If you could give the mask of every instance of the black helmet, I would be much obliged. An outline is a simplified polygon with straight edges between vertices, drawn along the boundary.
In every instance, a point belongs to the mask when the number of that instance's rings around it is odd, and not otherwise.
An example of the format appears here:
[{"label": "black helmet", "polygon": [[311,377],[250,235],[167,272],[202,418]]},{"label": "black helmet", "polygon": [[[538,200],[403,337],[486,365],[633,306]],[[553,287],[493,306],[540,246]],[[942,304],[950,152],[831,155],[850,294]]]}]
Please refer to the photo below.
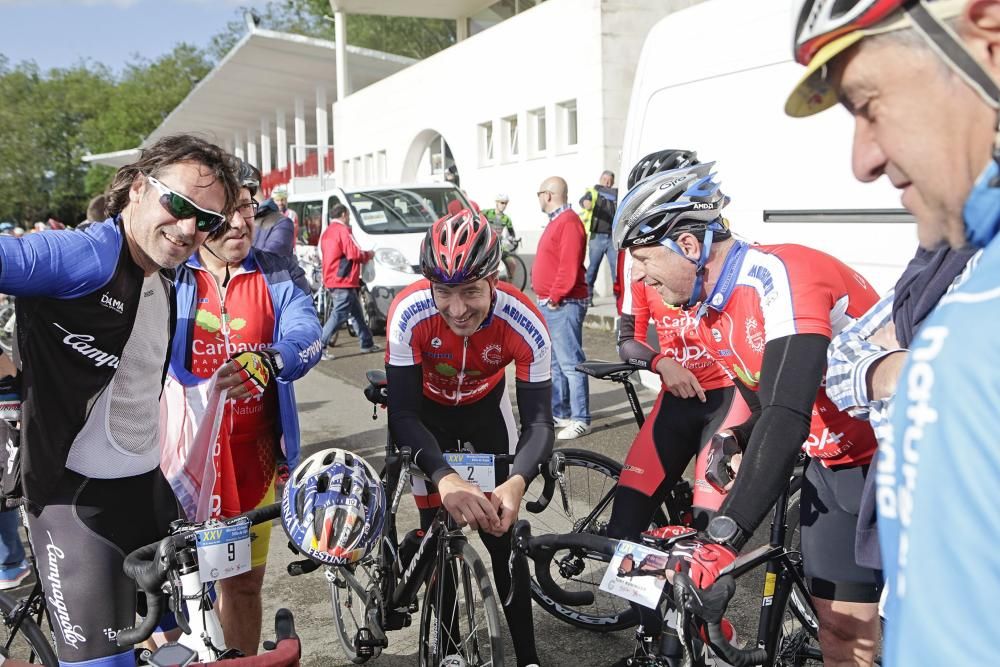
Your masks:
[{"label": "black helmet", "polygon": [[678,169],[698,164],[697,152],[683,149],[666,149],[648,154],[636,163],[630,172],[627,181],[627,187],[630,191],[637,183],[656,173]]},{"label": "black helmet", "polygon": [[250,189],[251,196],[255,196],[260,185],[261,177],[260,171],[252,165],[241,159],[238,160],[237,178],[240,187]]}]

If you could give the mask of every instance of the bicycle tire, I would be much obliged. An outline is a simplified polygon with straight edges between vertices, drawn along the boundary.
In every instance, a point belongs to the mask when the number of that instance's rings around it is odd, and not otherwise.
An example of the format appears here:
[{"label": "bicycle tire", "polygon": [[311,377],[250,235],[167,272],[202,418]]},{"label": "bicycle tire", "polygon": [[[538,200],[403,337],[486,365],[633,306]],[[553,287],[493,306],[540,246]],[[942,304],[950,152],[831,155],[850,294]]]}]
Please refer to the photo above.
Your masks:
[{"label": "bicycle tire", "polygon": [[369,559],[354,566],[351,576],[347,576],[348,566],[329,567],[325,573],[330,587],[335,631],[345,657],[353,664],[362,664],[368,661],[371,656],[359,656],[354,645],[358,630],[366,626],[367,594],[372,580],[371,571],[373,564]]},{"label": "bicycle tire", "polygon": [[13,326],[12,320],[15,316],[15,308],[13,303],[0,307],[0,350],[8,355],[12,354],[14,339],[16,336],[16,327]]},{"label": "bicycle tire", "polygon": [[507,272],[507,279],[509,283],[515,286],[518,290],[523,291],[527,283],[527,269],[524,260],[516,254],[504,254],[503,259]]},{"label": "bicycle tire", "polygon": [[[446,563],[447,579],[442,579],[439,568],[433,569],[427,580],[421,612],[419,636],[419,666],[424,667],[439,667],[449,654],[444,651],[458,651],[464,662],[454,664],[464,664],[470,667],[502,667],[504,663],[500,613],[486,566],[473,547],[464,538],[460,541],[454,539],[448,547],[452,550]],[[457,594],[451,604],[457,615],[451,628],[445,628],[438,607],[438,584],[442,581],[451,581]],[[442,636],[450,643],[447,648],[441,649]],[[483,655],[483,650],[488,644],[488,655]],[[479,600],[471,599],[478,594]]]},{"label": "bicycle tire", "polygon": [[[565,461],[564,477],[570,512],[566,513],[559,485],[547,509],[533,515],[522,507],[521,516],[529,520],[534,532],[559,534],[578,532],[606,535],[613,505],[613,493],[621,472],[621,464],[603,455],[585,450],[569,448],[559,450]],[[594,594],[594,604],[576,607],[558,603],[547,595],[532,573],[531,580],[532,597],[545,611],[568,624],[598,632],[611,632],[635,626],[639,620],[635,609],[623,599],[598,589],[609,559],[579,550],[568,550],[555,556],[552,576],[558,585],[568,591],[589,590]],[[523,504],[536,499],[542,487],[537,483],[524,495]],[[667,519],[662,508],[658,508],[650,525],[666,525]],[[603,508],[591,517],[591,511],[604,502]]]},{"label": "bicycle tire", "polygon": [[24,618],[16,630],[10,627],[12,613],[19,601],[0,591],[0,612],[3,622],[0,631],[2,639],[2,645],[8,653],[8,657],[47,667],[58,667],[59,663],[53,647],[49,644],[43,631],[33,619],[29,617]]}]

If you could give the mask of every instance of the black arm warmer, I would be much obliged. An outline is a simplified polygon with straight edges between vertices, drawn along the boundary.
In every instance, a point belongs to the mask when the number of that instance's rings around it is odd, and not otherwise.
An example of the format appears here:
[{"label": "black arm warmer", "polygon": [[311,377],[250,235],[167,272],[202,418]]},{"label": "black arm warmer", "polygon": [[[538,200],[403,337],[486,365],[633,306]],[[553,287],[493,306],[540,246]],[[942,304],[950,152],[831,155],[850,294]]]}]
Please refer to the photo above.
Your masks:
[{"label": "black arm warmer", "polygon": [[386,369],[389,389],[388,396],[388,418],[391,435],[399,447],[407,446],[411,449],[413,462],[437,484],[440,479],[453,471],[445,460],[435,437],[426,427],[421,420],[421,410],[423,373],[420,365],[404,366],[387,365]]},{"label": "black arm warmer", "polygon": [[516,448],[516,455],[509,475],[521,475],[529,485],[539,471],[539,466],[551,456],[554,440],[554,433],[552,411],[552,385],[550,380],[539,382],[528,382],[516,380],[515,385],[521,431]]},{"label": "black arm warmer", "polygon": [[740,382],[736,382],[735,385],[751,413],[745,421],[737,425],[728,428],[734,435],[741,449],[745,451],[749,442],[750,437],[754,427],[760,417],[762,410],[759,397],[756,392],[748,388]]},{"label": "black arm warmer", "polygon": [[650,365],[658,352],[635,337],[635,316],[626,314],[622,314],[620,318],[619,334],[617,348],[621,360],[651,370]]},{"label": "black arm warmer", "polygon": [[809,433],[812,410],[826,365],[826,353],[830,338],[817,334],[797,334],[773,340],[766,344],[763,359],[759,392],[761,412],[751,434],[734,486],[721,506],[719,513],[731,516],[748,535],[759,525],[787,484],[799,452]]}]

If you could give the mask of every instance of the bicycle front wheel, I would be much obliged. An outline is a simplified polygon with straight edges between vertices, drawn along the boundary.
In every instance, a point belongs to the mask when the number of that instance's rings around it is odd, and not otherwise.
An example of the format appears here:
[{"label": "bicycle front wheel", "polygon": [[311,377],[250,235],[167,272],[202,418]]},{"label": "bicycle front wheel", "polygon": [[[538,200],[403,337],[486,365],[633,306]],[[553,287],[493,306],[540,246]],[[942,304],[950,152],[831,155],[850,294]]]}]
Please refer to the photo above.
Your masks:
[{"label": "bicycle front wheel", "polygon": [[423,667],[449,667],[457,665],[501,667],[504,663],[500,619],[497,603],[486,567],[472,546],[463,540],[455,540],[445,547],[450,549],[443,568],[433,569],[426,585],[421,614],[419,646],[419,664]]},{"label": "bicycle front wheel", "polygon": [[9,658],[20,660],[32,664],[38,664],[47,667],[58,667],[58,660],[52,646],[48,643],[42,630],[32,618],[28,617],[23,618],[19,624],[15,625],[14,610],[20,602],[5,594],[0,592],[0,612],[3,622],[0,628],[0,638],[2,638],[2,645]]},{"label": "bicycle front wheel", "polygon": [[335,629],[339,643],[347,659],[356,664],[365,663],[371,656],[360,656],[355,643],[360,630],[367,627],[368,592],[371,588],[373,563],[369,558],[355,565],[326,568],[326,578],[330,585]]},{"label": "bicycle front wheel", "polygon": [[[520,516],[528,519],[535,534],[587,533],[605,536],[612,512],[615,488],[621,472],[621,465],[608,457],[586,450],[569,448],[559,450],[565,461],[562,484],[558,485],[548,508],[537,514],[532,514],[523,507]],[[533,575],[531,579],[532,597],[549,613],[568,624],[600,632],[610,632],[634,626],[639,621],[634,608],[625,600],[599,589],[609,558],[580,549],[569,549],[555,553],[552,578],[563,589],[569,591],[590,591],[595,597],[592,605],[567,606],[550,599]],[[524,503],[536,500],[541,489],[540,483],[535,483],[525,494]],[[658,509],[650,525],[666,525],[666,516]]]},{"label": "bicycle front wheel", "polygon": [[773,599],[773,614],[767,636],[766,648],[769,658],[768,664],[777,667],[815,667],[824,664],[818,638],[818,620],[810,603],[809,594],[790,575],[779,576]]},{"label": "bicycle front wheel", "polygon": [[524,291],[527,281],[527,271],[525,263],[522,258],[515,254],[508,254],[503,257],[503,261],[507,271],[508,281],[519,290]]}]

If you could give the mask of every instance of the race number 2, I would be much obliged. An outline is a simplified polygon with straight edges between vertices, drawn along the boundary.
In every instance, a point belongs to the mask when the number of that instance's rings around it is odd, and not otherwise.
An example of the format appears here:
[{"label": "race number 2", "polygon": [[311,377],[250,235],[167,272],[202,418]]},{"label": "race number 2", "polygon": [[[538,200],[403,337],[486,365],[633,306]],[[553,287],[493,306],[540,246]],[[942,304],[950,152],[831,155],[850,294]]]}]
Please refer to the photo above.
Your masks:
[{"label": "race number 2", "polygon": [[467,481],[477,485],[482,492],[492,492],[495,488],[495,467],[494,456],[490,454],[460,453],[446,453],[445,458],[447,463]]}]

